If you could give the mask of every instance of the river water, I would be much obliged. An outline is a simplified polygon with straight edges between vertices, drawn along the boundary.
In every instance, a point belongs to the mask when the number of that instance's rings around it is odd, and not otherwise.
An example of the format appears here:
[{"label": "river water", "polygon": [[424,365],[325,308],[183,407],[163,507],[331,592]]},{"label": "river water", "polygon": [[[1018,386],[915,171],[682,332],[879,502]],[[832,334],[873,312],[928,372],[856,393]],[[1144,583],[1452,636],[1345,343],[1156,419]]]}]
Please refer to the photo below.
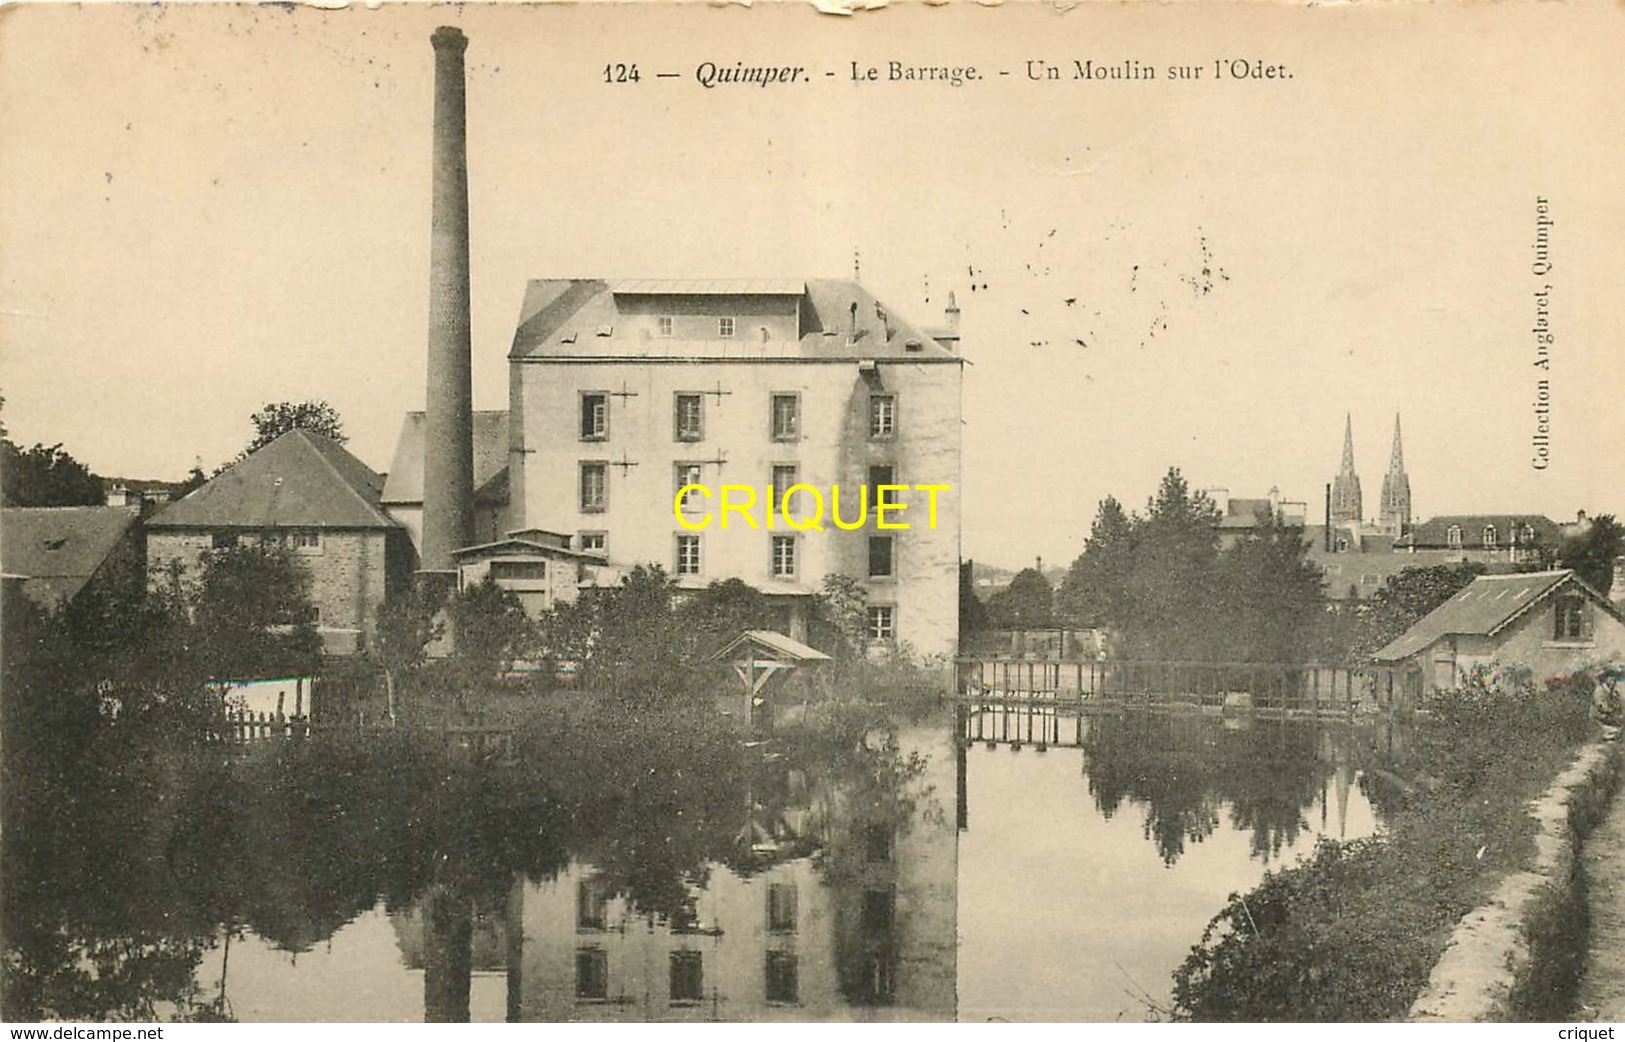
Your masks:
[{"label": "river water", "polygon": [[399,743],[387,749],[321,743],[115,771],[85,784],[73,810],[25,808],[26,842],[8,830],[8,1013],[125,1017],[180,1015],[256,1021],[577,1020],[1144,1020],[1167,1014],[1173,973],[1228,897],[1312,849],[1318,837],[1360,838],[1379,827],[1359,778],[1365,737],[1343,723],[1131,713],[1041,721],[1042,742],[961,741],[967,723],[943,713],[879,728],[749,742],[702,721],[646,714],[615,727],[542,732],[499,762],[470,762]]}]

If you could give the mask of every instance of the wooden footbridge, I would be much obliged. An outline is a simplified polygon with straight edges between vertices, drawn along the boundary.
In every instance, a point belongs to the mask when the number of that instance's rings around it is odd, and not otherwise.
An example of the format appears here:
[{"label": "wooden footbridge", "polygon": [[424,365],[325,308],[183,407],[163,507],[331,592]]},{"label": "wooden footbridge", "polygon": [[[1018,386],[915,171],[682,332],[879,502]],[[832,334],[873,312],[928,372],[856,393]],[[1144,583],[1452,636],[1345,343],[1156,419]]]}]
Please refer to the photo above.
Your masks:
[{"label": "wooden footbridge", "polygon": [[1069,721],[1072,741],[1081,745],[1084,717],[1093,713],[1133,710],[1287,717],[1349,718],[1363,707],[1375,706],[1372,686],[1355,668],[1340,664],[1306,664],[1071,660],[985,657],[959,659],[957,689],[963,739],[1041,746],[1065,743],[1061,732]]}]

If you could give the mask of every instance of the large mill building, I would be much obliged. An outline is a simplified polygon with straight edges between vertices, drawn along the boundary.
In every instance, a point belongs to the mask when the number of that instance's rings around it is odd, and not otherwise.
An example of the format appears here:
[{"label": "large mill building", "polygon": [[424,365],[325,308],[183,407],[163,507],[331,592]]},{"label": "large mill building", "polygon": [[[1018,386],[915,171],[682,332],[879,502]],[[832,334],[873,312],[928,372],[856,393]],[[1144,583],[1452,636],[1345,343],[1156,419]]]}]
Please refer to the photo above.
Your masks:
[{"label": "large mill building", "polygon": [[[545,608],[593,574],[658,563],[686,589],[736,577],[768,595],[780,608],[785,632],[804,634],[810,602],[828,574],[846,575],[862,583],[870,636],[878,645],[907,645],[918,654],[952,653],[957,641],[962,359],[958,352],[958,313],[951,300],[941,331],[917,327],[851,279],[536,279],[528,285],[509,353],[509,409],[475,413],[470,390],[467,181],[461,32],[442,28],[433,35],[436,58],[433,236],[428,394],[425,412],[407,416],[381,500],[410,533],[423,571],[468,579],[486,573],[519,591],[533,609]],[[679,488],[747,485],[780,501],[792,485],[841,486],[850,504],[861,485],[939,485],[932,525],[922,496],[888,519],[910,527],[881,528],[871,511],[862,527],[841,531],[825,517],[822,531],[764,525],[712,523],[701,529],[703,496],[677,502]],[[812,512],[805,490],[795,505],[802,521]]]}]

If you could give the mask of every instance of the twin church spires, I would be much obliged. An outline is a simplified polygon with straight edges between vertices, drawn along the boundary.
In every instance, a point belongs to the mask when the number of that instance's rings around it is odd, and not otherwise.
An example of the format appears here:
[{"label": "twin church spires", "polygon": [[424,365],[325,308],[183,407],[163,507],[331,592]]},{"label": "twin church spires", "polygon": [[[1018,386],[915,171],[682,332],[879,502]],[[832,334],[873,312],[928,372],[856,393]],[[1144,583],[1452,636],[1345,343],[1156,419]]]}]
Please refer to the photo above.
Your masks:
[{"label": "twin church spires", "polygon": [[[1411,522],[1411,492],[1404,466],[1400,422],[1396,413],[1390,463],[1382,485],[1379,525],[1380,530],[1396,537],[1408,530]],[[1330,519],[1333,525],[1360,525],[1363,517],[1361,484],[1354,463],[1352,432],[1352,415],[1346,417],[1345,436],[1340,469],[1333,483],[1330,508]]]}]

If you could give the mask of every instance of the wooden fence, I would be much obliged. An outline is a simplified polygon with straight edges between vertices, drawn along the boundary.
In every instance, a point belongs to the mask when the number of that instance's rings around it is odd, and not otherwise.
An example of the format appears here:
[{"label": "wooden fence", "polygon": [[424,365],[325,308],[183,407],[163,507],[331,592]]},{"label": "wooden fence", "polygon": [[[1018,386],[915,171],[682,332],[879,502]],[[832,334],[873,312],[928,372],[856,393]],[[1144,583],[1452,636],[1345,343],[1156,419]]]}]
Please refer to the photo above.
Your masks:
[{"label": "wooden fence", "polygon": [[291,716],[267,712],[233,711],[226,714],[221,734],[222,740],[230,745],[246,747],[281,741],[306,741],[316,738],[346,734],[365,736],[403,735],[441,742],[450,750],[480,758],[495,757],[506,759],[514,755],[514,729],[511,725],[487,723],[478,719],[472,722],[392,726],[386,722],[342,721],[313,721],[307,716]]}]

